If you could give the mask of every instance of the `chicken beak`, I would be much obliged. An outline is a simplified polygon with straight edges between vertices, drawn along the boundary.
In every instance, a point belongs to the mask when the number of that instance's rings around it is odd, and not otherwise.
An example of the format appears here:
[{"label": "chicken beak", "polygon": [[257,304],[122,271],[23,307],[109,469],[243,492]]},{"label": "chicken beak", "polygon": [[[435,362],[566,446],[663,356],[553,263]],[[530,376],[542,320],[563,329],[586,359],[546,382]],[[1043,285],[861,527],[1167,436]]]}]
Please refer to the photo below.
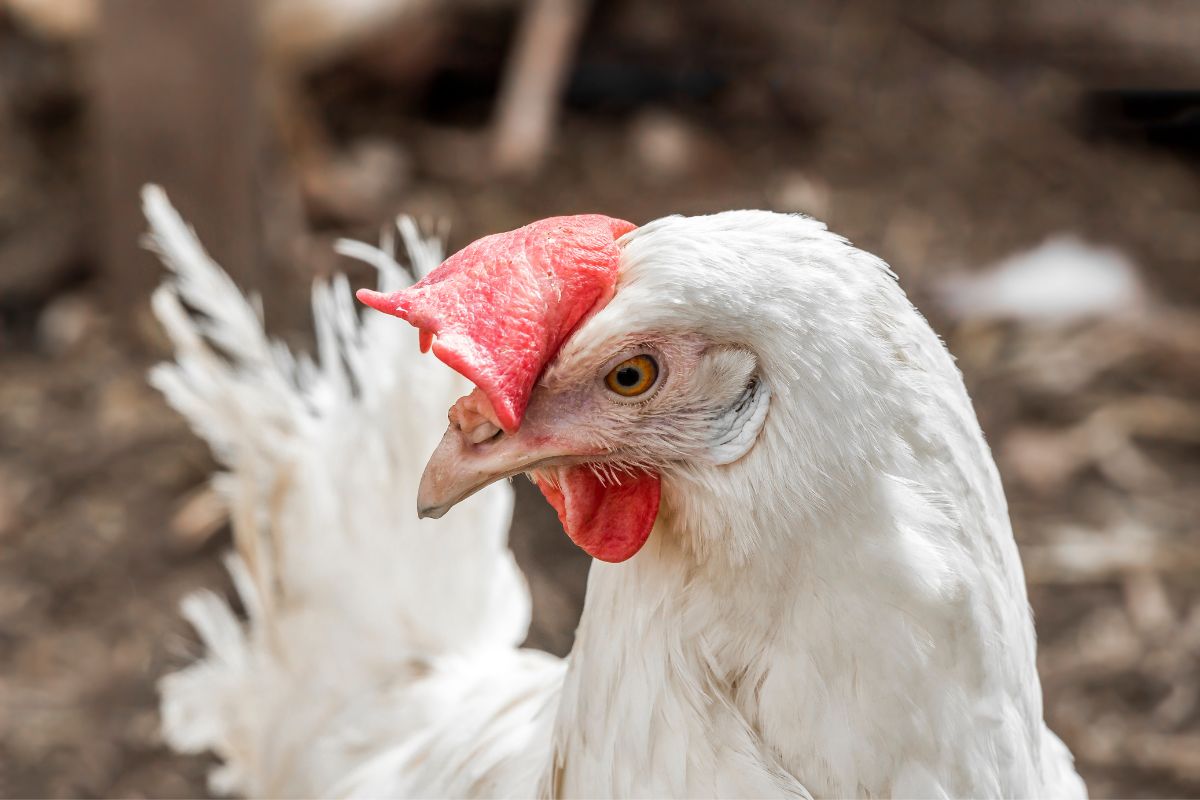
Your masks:
[{"label": "chicken beak", "polygon": [[452,422],[426,465],[417,494],[418,516],[422,518],[439,518],[455,505],[493,482],[519,474],[533,468],[570,460],[559,448],[552,447],[548,442],[518,431],[511,434],[498,432],[486,441],[477,443],[471,440],[477,437]]}]

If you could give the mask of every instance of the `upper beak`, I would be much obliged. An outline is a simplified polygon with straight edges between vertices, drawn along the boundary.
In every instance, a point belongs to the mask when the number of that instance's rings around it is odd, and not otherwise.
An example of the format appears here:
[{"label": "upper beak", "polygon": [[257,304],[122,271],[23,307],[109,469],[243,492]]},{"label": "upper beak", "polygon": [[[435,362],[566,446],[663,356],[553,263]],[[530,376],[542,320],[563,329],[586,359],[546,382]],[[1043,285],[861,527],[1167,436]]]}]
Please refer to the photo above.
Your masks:
[{"label": "upper beak", "polygon": [[427,463],[419,487],[417,497],[418,517],[439,518],[453,506],[495,481],[512,476],[536,467],[568,460],[561,447],[555,447],[548,441],[519,431],[509,434],[501,432],[481,443],[472,443],[468,433],[452,421],[444,436]]}]

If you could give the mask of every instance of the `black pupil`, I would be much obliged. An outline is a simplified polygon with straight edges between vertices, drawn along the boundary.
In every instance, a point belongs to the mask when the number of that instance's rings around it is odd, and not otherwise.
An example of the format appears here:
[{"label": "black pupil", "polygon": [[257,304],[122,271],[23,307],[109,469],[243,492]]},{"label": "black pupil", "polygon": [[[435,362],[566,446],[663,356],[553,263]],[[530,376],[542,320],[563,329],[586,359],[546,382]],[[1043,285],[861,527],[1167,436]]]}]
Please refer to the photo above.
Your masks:
[{"label": "black pupil", "polygon": [[620,368],[617,372],[616,377],[617,383],[623,387],[629,388],[637,385],[641,378],[640,369],[630,366]]}]

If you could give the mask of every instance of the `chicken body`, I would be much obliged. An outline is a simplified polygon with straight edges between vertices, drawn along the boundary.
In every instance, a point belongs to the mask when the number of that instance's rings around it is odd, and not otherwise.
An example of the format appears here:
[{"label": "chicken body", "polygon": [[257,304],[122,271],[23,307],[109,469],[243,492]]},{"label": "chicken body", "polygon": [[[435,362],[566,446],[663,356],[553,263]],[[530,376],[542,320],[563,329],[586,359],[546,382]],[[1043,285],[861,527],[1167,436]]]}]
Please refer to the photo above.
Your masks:
[{"label": "chicken body", "polygon": [[[806,218],[755,211],[658,220],[623,236],[616,294],[565,341],[533,391],[530,418],[574,392],[576,373],[623,342],[651,343],[674,364],[662,393],[720,400],[720,415],[647,406],[623,438],[645,438],[637,457],[661,475],[662,505],[646,545],[624,564],[594,563],[574,649],[566,661],[516,648],[528,624],[528,597],[503,542],[512,497],[501,481],[436,521],[407,518],[422,453],[430,451],[432,409],[448,407],[463,383],[417,357],[416,333],[375,314],[360,326],[338,288],[316,296],[321,362],[301,369],[267,345],[252,313],[232,314],[233,293],[159,196],[150,194],[147,205],[157,242],[178,276],[157,306],[179,349],[178,365],[163,368],[156,379],[232,470],[221,484],[234,511],[239,554],[233,570],[251,618],[243,629],[216,598],[191,602],[190,615],[210,647],[210,656],[164,684],[165,729],[176,747],[215,750],[226,763],[220,788],[253,794],[382,796],[1081,797],[1085,791],[1061,742],[1044,726],[1031,617],[1000,483],[957,369],[883,264]],[[211,315],[200,333],[179,311],[172,291]],[[407,241],[419,274],[440,259],[412,234]],[[360,248],[354,252],[381,265],[385,284],[402,280],[390,257]],[[236,364],[215,360],[199,333],[220,343]],[[685,423],[693,450],[673,439]]]}]

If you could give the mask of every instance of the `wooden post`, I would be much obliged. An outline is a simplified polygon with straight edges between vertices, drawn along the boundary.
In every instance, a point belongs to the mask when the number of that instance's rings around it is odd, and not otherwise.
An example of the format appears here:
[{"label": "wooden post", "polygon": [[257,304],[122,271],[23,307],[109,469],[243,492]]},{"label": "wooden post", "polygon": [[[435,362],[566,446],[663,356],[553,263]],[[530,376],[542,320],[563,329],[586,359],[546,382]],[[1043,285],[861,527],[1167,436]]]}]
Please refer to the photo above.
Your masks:
[{"label": "wooden post", "polygon": [[588,0],[526,0],[515,41],[510,53],[497,103],[493,143],[493,167],[500,174],[528,175],[536,171],[544,159],[551,142],[562,92],[573,64],[577,42],[582,31],[588,7]]},{"label": "wooden post", "polygon": [[212,256],[244,286],[255,286],[260,281],[260,218],[256,200],[257,168],[260,149],[258,89],[259,81],[257,3],[240,0],[103,0],[94,55],[93,131],[97,142],[95,231],[103,247],[103,279],[113,311],[134,311],[161,276],[160,270],[138,242],[146,227],[140,210],[139,189],[147,181],[163,185],[173,203],[195,227]]}]

